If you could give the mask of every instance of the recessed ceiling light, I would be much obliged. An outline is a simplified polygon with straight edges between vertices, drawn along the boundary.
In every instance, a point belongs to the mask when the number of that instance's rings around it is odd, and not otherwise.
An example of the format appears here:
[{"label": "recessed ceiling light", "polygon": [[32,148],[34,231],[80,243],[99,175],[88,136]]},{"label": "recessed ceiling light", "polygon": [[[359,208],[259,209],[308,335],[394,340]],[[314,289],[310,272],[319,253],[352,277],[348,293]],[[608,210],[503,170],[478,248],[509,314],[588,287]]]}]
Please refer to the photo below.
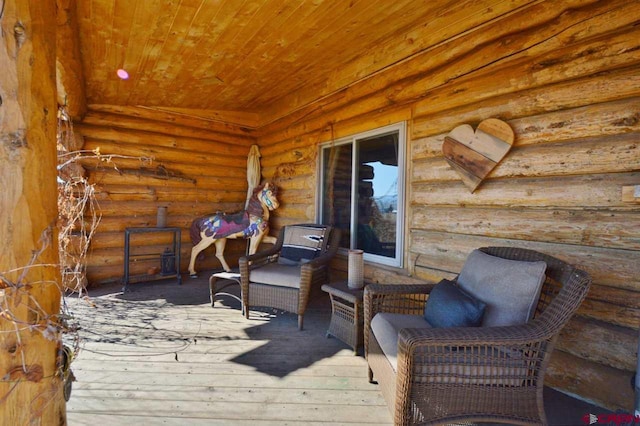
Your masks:
[{"label": "recessed ceiling light", "polygon": [[123,80],[127,80],[129,77],[129,75],[127,71],[123,69],[118,69],[116,73],[117,73],[118,77]]}]

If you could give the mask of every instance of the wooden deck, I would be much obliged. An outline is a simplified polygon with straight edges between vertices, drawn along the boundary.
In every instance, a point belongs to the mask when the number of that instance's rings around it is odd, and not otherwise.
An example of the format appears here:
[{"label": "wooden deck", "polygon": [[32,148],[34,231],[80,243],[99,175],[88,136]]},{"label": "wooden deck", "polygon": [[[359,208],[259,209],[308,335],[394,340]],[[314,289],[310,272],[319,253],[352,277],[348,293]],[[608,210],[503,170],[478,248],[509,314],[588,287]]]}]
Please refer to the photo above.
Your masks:
[{"label": "wooden deck", "polygon": [[[324,337],[331,314],[327,296],[314,299],[305,318],[305,331],[297,331],[297,316],[290,314],[276,313],[272,310],[252,311],[250,321],[241,315],[239,302],[222,295],[214,308],[209,305],[207,273],[201,273],[201,278],[194,280],[187,278],[180,287],[174,281],[136,284],[123,296],[118,286],[90,291],[91,303],[75,298],[68,299],[68,304],[81,325],[82,351],[72,366],[76,379],[67,409],[68,425],[248,425],[285,425],[289,424],[320,425],[392,425],[392,419],[377,386],[368,383],[365,361],[342,342]],[[547,410],[551,424],[580,424],[583,414],[605,412],[552,391]]]},{"label": "wooden deck", "polygon": [[353,351],[339,340],[325,338],[331,308],[321,297],[305,316],[305,331],[297,330],[297,316],[289,314],[274,315],[273,310],[252,311],[250,321],[241,316],[239,301],[223,296],[213,309],[209,303],[207,273],[196,280],[186,278],[182,286],[169,282],[130,285],[132,291],[123,296],[118,286],[89,293],[95,308],[79,299],[68,300],[81,325],[82,351],[72,366],[76,379],[67,409],[69,425],[122,424],[230,425],[345,424],[392,425],[391,417],[377,386],[368,383],[364,358],[353,356]]}]

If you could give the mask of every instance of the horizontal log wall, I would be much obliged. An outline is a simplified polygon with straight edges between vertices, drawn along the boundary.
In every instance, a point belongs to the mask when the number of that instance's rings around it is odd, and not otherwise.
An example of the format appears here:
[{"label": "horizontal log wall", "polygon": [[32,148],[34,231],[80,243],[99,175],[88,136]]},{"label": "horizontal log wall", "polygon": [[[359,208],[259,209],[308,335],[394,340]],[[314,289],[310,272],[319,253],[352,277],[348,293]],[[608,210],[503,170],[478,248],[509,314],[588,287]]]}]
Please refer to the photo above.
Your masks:
[{"label": "horizontal log wall", "polygon": [[[540,2],[428,48],[411,59],[299,110],[260,129],[257,139],[262,151],[263,175],[281,185],[282,205],[272,221],[276,228],[294,222],[315,221],[318,143],[404,120],[409,122],[408,147],[407,249],[404,270],[366,264],[366,279],[379,282],[410,282],[456,276],[470,251],[480,246],[503,245],[532,248],[558,257],[587,270],[595,281],[588,298],[560,337],[547,377],[547,384],[613,409],[632,410],[633,392],[629,383],[635,367],[640,311],[640,207],[622,200],[622,188],[640,183],[640,3],[620,0],[604,1],[579,0],[556,2]],[[491,116],[507,121],[516,133],[514,148],[474,193],[470,193],[444,159],[441,148],[445,134],[461,123],[474,125]],[[346,275],[346,259],[335,260],[335,274]]]},{"label": "horizontal log wall", "polygon": [[[91,157],[82,161],[90,180],[94,184],[102,218],[91,244],[87,273],[90,285],[120,280],[123,274],[123,261],[124,231],[126,227],[144,227],[155,226],[158,206],[167,206],[169,226],[182,228],[181,270],[185,271],[189,261],[191,245],[189,227],[194,218],[219,211],[234,212],[243,209],[247,190],[246,170],[249,148],[255,141],[248,130],[235,125],[141,108],[100,105],[91,105],[83,121],[74,125],[75,132],[84,139],[84,150],[98,150],[103,157],[113,155],[111,164]],[[170,244],[169,234],[133,235],[131,242],[137,251],[160,253]],[[228,261],[232,266],[245,249],[244,242],[234,241],[228,243],[225,253]],[[205,259],[197,262],[197,269],[221,268],[220,263],[213,255],[214,248],[210,247],[205,253]],[[131,274],[143,274],[160,262],[152,261],[131,263]],[[150,163],[140,158],[151,159]]]}]

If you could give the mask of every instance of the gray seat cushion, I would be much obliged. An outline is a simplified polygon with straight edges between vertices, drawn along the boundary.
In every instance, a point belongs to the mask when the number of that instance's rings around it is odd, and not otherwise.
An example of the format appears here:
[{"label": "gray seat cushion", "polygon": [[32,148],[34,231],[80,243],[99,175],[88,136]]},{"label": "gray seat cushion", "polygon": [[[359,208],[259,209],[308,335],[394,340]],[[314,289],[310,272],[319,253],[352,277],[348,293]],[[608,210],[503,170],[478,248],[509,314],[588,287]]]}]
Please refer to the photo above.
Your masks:
[{"label": "gray seat cushion", "polygon": [[271,263],[251,270],[249,276],[250,282],[260,283],[280,286],[294,288],[300,288],[301,267],[293,265],[284,265],[277,263]]},{"label": "gray seat cushion", "polygon": [[397,372],[398,340],[399,330],[407,328],[432,328],[423,316],[389,313],[377,313],[371,321],[371,329],[383,352],[395,371]]},{"label": "gray seat cushion", "polygon": [[465,291],[486,304],[482,326],[503,326],[523,324],[532,318],[539,298],[542,285],[545,280],[546,263],[542,261],[532,262],[511,260],[489,255],[479,250],[474,250],[468,257],[457,280],[458,285]]}]

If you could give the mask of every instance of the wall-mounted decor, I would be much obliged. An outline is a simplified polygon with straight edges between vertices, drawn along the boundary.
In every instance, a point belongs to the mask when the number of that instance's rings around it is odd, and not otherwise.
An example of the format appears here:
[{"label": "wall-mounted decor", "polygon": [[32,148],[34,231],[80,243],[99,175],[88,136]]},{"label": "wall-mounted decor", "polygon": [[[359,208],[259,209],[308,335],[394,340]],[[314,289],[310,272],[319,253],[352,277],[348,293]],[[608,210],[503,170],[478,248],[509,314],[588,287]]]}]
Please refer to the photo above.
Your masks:
[{"label": "wall-mounted decor", "polygon": [[443,153],[447,161],[460,175],[463,182],[473,193],[485,178],[506,155],[512,147],[514,140],[514,133],[510,126],[505,122],[498,119],[490,118],[481,122],[475,131],[470,125],[464,124],[456,127],[446,136],[443,145]]}]

